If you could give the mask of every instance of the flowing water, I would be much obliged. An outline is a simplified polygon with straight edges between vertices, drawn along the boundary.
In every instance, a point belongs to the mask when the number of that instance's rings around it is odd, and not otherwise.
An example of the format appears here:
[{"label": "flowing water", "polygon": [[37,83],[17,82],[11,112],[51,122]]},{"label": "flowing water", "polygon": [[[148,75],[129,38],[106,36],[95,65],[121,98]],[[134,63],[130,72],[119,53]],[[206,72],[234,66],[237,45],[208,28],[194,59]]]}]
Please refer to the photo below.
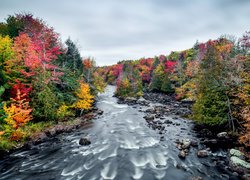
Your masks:
[{"label": "flowing water", "polygon": [[[88,180],[101,179],[115,179],[119,180],[140,179],[160,179],[179,180],[200,176],[204,179],[228,179],[220,174],[215,167],[210,158],[200,159],[196,157],[196,153],[197,149],[191,148],[189,154],[185,160],[178,159],[178,155],[179,151],[176,147],[174,141],[179,138],[195,138],[195,134],[192,130],[192,122],[181,118],[165,117],[167,119],[180,123],[180,126],[166,125],[166,133],[162,135],[148,127],[146,121],[142,118],[145,114],[138,110],[142,108],[138,105],[135,107],[118,104],[116,98],[112,97],[115,89],[110,85],[105,92],[99,96],[97,107],[104,111],[103,115],[94,120],[93,126],[87,129],[79,129],[74,132],[66,134],[62,134],[45,142],[26,150],[21,150],[13,153],[0,161],[0,179],[22,179],[26,180],[31,179],[84,179]],[[80,146],[78,143],[80,138],[86,136],[93,142],[88,146]],[[220,151],[215,155],[224,156],[226,152]]]}]

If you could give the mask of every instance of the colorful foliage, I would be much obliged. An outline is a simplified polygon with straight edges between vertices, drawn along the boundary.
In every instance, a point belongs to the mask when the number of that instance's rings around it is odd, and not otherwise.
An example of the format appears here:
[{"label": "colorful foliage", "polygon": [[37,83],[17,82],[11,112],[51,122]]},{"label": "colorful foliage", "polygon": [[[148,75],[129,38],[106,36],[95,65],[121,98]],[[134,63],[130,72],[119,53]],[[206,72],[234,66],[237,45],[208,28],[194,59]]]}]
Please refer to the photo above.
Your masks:
[{"label": "colorful foliage", "polygon": [[12,128],[17,129],[20,127],[24,126],[28,121],[32,120],[32,116],[31,114],[32,110],[29,105],[29,104],[24,97],[26,96],[25,94],[21,94],[20,90],[17,90],[17,92],[16,99],[11,99],[12,102],[11,103],[9,107],[7,107],[6,103],[5,103],[3,108],[7,117],[4,119],[6,123],[12,127]]},{"label": "colorful foliage", "polygon": [[76,109],[85,110],[90,110],[92,107],[92,102],[93,104],[94,95],[93,97],[90,93],[90,88],[88,84],[80,82],[80,87],[76,93],[76,94],[78,98],[78,100],[74,103],[72,107]]}]

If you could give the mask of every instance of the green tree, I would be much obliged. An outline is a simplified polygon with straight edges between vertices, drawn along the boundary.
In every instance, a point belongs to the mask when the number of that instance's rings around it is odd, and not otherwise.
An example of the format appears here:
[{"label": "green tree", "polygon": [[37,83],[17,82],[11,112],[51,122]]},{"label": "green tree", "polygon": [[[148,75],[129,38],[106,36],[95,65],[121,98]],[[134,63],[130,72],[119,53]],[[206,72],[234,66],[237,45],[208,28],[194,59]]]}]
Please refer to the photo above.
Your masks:
[{"label": "green tree", "polygon": [[198,80],[197,100],[193,107],[193,118],[199,122],[204,124],[213,125],[223,124],[227,121],[228,115],[228,110],[227,101],[226,90],[222,83],[223,75],[222,77],[224,66],[223,61],[220,56],[219,52],[213,42],[208,42],[207,51],[204,58],[201,63],[200,68],[200,72]]}]

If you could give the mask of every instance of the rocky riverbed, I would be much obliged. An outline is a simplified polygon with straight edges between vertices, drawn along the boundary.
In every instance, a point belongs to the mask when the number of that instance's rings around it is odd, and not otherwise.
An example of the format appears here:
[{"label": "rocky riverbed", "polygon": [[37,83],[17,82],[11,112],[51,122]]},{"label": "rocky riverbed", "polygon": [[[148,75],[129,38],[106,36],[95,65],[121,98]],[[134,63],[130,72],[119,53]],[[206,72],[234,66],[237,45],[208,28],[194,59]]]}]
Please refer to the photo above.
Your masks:
[{"label": "rocky riverbed", "polygon": [[[28,148],[23,148],[9,154],[0,160],[0,179],[89,179],[118,179],[116,180],[139,179],[147,180],[156,179],[200,180],[221,179],[248,179],[249,169],[248,164],[243,154],[239,151],[221,147],[217,148],[211,148],[202,141],[211,139],[206,135],[211,134],[208,129],[203,132],[204,137],[201,137],[195,128],[194,122],[182,117],[190,113],[190,106],[188,102],[183,103],[175,101],[169,97],[160,96],[159,100],[163,98],[165,102],[159,103],[157,99],[152,100],[144,98],[136,99],[130,98],[123,100],[119,100],[113,96],[115,89],[112,85],[108,87],[104,94],[101,94],[97,103],[97,108],[101,110],[98,116],[93,116],[91,120],[67,133],[63,133],[60,126],[50,128],[45,134],[45,139],[37,144],[33,144]],[[220,132],[220,134],[216,134],[216,140],[230,138],[230,135],[224,132]],[[149,95],[151,99],[154,95]],[[78,122],[84,121],[85,118]]]},{"label": "rocky riverbed", "polygon": [[[197,136],[193,139],[185,138],[179,138],[175,140],[176,146],[179,150],[178,158],[182,159],[186,159],[189,153],[190,149],[196,149],[196,153],[197,157],[202,158],[206,158],[221,151],[227,152],[223,158],[219,156],[213,156],[212,160],[214,164],[218,169],[220,171],[230,174],[228,178],[233,179],[250,179],[250,165],[249,160],[240,150],[239,152],[240,145],[237,140],[237,136],[234,135],[227,132],[221,132],[222,127],[213,128],[202,125],[195,124],[189,120],[183,120],[181,123],[178,119],[182,117],[188,117],[192,113],[191,109],[193,102],[188,100],[176,101],[174,97],[159,93],[145,93],[142,98],[138,99],[132,97],[124,98],[119,98],[118,103],[123,104],[127,104],[135,107],[137,105],[148,107],[144,110],[139,110],[145,113],[144,118],[148,124],[148,126],[162,135],[160,140],[164,140],[165,136],[163,134],[168,134],[167,127],[175,128],[179,126],[183,123],[189,123],[193,124],[192,132],[193,130]],[[165,118],[167,116],[172,116],[172,121]],[[180,128],[181,131],[186,129],[183,127]]]}]

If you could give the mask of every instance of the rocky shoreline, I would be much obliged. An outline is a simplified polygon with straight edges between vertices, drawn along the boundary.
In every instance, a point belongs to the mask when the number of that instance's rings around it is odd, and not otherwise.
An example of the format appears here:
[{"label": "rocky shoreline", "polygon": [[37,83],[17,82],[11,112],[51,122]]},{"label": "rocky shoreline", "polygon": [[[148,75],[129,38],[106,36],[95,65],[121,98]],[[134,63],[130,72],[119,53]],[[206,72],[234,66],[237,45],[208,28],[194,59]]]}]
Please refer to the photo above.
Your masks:
[{"label": "rocky shoreline", "polygon": [[[237,140],[237,136],[229,132],[221,132],[222,127],[210,127],[199,125],[194,123],[193,131],[197,134],[197,139],[175,139],[176,146],[179,150],[178,158],[185,160],[186,156],[188,156],[190,148],[195,148],[197,153],[196,154],[198,158],[211,158],[217,170],[230,175],[229,179],[250,179],[250,165],[249,160],[241,151],[237,150],[240,149],[240,145]],[[159,134],[165,134],[166,132],[165,127],[171,125],[180,126],[179,122],[168,120],[164,120],[164,116],[172,116],[174,120],[183,117],[188,117],[192,113],[191,109],[193,102],[187,99],[182,101],[176,101],[174,97],[159,93],[145,93],[142,98],[137,99],[132,97],[124,98],[118,97],[118,104],[127,104],[133,106],[138,105],[148,107],[146,110],[138,110],[144,112],[145,114],[144,118],[150,128],[154,130],[158,131]],[[210,155],[220,149],[222,149],[228,152],[226,158],[214,157]],[[165,136],[161,136],[161,140],[163,140]],[[195,179],[201,179],[203,178],[197,177]],[[152,102],[154,105],[152,106]]]},{"label": "rocky shoreline", "polygon": [[51,138],[63,133],[68,133],[72,132],[77,129],[90,127],[92,124],[92,120],[103,114],[103,111],[95,107],[91,110],[91,111],[84,115],[75,119],[75,120],[69,123],[67,121],[63,122],[60,122],[50,127],[45,129],[41,132],[33,134],[31,138],[24,143],[20,143],[17,147],[8,151],[0,150],[0,160],[9,154],[18,150],[24,149],[28,149],[35,145],[37,145],[50,139]]}]

